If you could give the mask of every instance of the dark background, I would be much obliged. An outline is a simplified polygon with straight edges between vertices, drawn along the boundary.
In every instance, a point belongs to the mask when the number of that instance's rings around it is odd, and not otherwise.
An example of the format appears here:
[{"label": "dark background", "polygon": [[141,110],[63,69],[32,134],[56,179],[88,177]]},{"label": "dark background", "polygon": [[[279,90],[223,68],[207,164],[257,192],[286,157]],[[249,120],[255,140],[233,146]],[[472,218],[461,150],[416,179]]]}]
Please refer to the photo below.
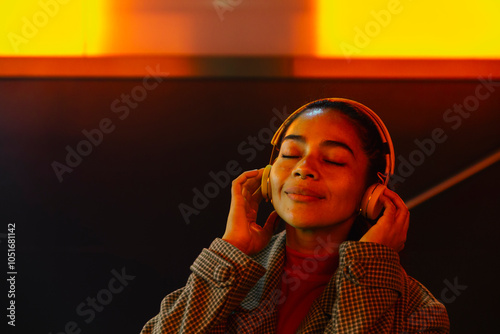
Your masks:
[{"label": "dark background", "polygon": [[[248,149],[249,136],[264,136],[276,111],[289,113],[305,103],[323,97],[347,97],[366,104],[381,116],[392,134],[398,159],[407,159],[418,148],[414,141],[429,139],[434,128],[442,128],[448,140],[435,145],[435,150],[395,189],[406,201],[500,148],[500,85],[455,129],[442,118],[446,110],[474,95],[479,80],[327,80],[279,79],[166,79],[122,120],[112,111],[111,102],[142,84],[142,79],[67,79],[0,79],[0,165],[2,233],[7,233],[7,223],[16,223],[17,266],[16,295],[16,333],[60,333],[72,321],[85,333],[138,333],[144,324],[159,311],[160,302],[165,295],[183,286],[189,274],[189,267],[201,250],[223,234],[230,198],[230,186],[222,187],[220,193],[186,223],[177,207],[182,203],[193,206],[194,188],[201,190],[211,179],[208,172],[221,172],[232,159],[244,170],[264,167],[271,151],[268,144],[253,157],[238,150],[239,144]],[[448,309],[453,333],[491,333],[496,329],[498,256],[497,248],[500,164],[496,164],[412,210],[409,238],[400,258],[407,272],[425,285]],[[65,173],[60,183],[51,165],[55,161],[65,163],[67,145],[74,148],[85,138],[81,131],[95,129],[103,118],[110,118],[114,128],[71,173]],[[114,270],[134,276],[92,320],[77,313],[77,307],[108,287]],[[1,235],[2,254],[6,254],[6,238]],[[454,292],[447,285],[460,284],[461,289]]]}]

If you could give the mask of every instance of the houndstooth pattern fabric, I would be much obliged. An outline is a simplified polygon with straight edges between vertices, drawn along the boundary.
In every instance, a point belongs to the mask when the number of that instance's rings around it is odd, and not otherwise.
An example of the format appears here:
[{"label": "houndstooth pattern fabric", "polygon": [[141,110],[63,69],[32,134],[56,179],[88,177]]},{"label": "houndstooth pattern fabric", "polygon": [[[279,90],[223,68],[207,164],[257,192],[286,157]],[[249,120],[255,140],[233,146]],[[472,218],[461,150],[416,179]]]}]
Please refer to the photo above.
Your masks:
[{"label": "houndstooth pattern fabric", "polygon": [[[192,272],[185,287],[166,296],[162,302],[159,314],[146,323],[141,333],[145,334],[176,333],[218,333],[222,334],[237,333],[275,333],[277,318],[277,309],[285,298],[279,290],[284,261],[286,235],[282,232],[274,237],[266,248],[254,257],[249,257],[230,244],[217,238],[208,249],[204,249],[191,268]],[[429,291],[417,281],[407,275],[399,263],[399,255],[390,248],[374,243],[347,241],[340,246],[339,252],[340,258],[339,267],[322,294],[313,305],[296,333],[399,333],[449,333],[449,321],[445,307],[435,299]]]}]

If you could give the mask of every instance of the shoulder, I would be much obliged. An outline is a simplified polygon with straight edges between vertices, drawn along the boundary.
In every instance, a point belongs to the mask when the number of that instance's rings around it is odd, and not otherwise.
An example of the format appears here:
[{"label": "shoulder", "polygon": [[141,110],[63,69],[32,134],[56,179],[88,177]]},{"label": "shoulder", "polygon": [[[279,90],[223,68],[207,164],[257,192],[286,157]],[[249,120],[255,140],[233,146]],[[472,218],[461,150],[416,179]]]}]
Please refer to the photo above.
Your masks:
[{"label": "shoulder", "polygon": [[448,333],[450,325],[446,307],[438,300],[437,300],[427,288],[413,277],[407,276],[406,285],[405,303],[407,316],[407,331],[410,332],[422,331],[430,328],[439,333]]}]

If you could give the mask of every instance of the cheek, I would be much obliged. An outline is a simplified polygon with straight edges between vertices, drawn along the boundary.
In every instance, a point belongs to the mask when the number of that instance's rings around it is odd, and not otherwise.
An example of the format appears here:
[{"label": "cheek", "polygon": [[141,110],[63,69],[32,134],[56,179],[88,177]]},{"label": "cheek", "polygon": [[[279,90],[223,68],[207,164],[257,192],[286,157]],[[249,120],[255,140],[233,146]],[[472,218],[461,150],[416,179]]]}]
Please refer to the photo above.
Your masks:
[{"label": "cheek", "polygon": [[276,197],[279,192],[279,190],[281,187],[282,183],[278,173],[277,172],[278,167],[277,166],[273,166],[271,170],[270,177],[270,184],[273,197],[274,198]]},{"label": "cheek", "polygon": [[363,180],[359,176],[354,174],[345,175],[345,176],[341,178],[337,178],[335,182],[330,182],[329,186],[332,196],[334,196],[336,201],[342,202],[345,204],[350,203],[349,206],[359,206],[361,200],[366,188]]},{"label": "cheek", "polygon": [[352,195],[354,202],[355,208],[358,209],[361,207],[361,203],[364,195],[367,189],[364,184],[360,185],[358,183],[358,188],[353,188],[353,192]]},{"label": "cheek", "polygon": [[[284,187],[291,174],[291,170],[286,166],[280,165],[280,163],[273,165],[270,175],[270,183],[272,195],[273,204],[277,212],[281,208],[286,204],[286,195],[284,195],[283,190]],[[282,211],[278,213],[283,213]]]}]

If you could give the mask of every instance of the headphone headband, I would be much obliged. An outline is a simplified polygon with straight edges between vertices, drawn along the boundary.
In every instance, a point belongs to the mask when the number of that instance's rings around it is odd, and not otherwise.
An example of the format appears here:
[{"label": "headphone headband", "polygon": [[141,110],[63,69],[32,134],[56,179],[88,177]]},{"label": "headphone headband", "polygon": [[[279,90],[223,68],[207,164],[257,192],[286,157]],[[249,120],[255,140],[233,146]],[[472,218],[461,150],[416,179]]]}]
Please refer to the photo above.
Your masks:
[{"label": "headphone headband", "polygon": [[364,115],[368,117],[376,127],[378,131],[383,144],[388,147],[388,151],[385,155],[386,165],[384,174],[384,185],[387,185],[391,175],[394,175],[395,160],[394,149],[391,137],[385,125],[378,115],[366,106],[358,102],[352,100],[341,98],[324,98],[307,103],[292,113],[282,124],[278,129],[271,140],[273,147],[270,164],[272,164],[274,160],[274,153],[278,151],[277,146],[283,134],[284,130],[294,116],[308,108],[312,104],[323,101],[328,102],[341,102],[353,107]]}]

